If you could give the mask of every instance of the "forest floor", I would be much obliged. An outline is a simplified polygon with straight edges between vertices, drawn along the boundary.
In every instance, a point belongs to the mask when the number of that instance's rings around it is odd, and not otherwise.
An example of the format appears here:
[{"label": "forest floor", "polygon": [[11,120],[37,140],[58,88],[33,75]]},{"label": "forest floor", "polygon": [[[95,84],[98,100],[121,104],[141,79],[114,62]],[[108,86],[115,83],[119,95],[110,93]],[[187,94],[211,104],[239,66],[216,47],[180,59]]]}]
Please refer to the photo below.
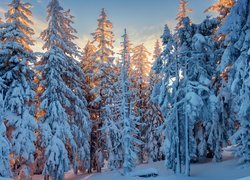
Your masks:
[{"label": "forest floor", "polygon": [[191,164],[191,176],[187,177],[183,175],[178,176],[174,175],[172,171],[166,169],[163,161],[159,162],[141,165],[136,168],[135,171],[144,169],[153,168],[157,169],[160,175],[156,177],[145,178],[133,177],[122,176],[121,173],[122,170],[118,171],[108,171],[101,173],[92,174],[82,178],[85,180],[133,180],[137,179],[154,180],[192,180],[235,180],[243,178],[242,180],[250,180],[250,168],[243,168],[239,167],[238,163],[238,159],[234,158],[230,150],[223,150],[223,162],[214,162],[210,159],[206,160],[207,161]]},{"label": "forest floor", "polygon": [[[250,168],[241,168],[238,164],[238,159],[234,158],[229,147],[223,151],[223,162],[214,162],[210,159],[205,160],[207,161],[191,164],[191,176],[187,177],[183,175],[175,176],[172,171],[167,169],[164,164],[164,161],[146,164],[140,165],[134,171],[147,171],[147,169],[154,168],[160,173],[157,177],[142,178],[138,177],[131,177],[122,175],[122,170],[111,171],[103,169],[103,173],[97,173],[81,175],[74,175],[73,170],[65,174],[65,179],[68,180],[139,180],[143,179],[148,180],[206,180],[250,180]],[[36,180],[43,180],[43,176],[34,176],[33,179]]]}]

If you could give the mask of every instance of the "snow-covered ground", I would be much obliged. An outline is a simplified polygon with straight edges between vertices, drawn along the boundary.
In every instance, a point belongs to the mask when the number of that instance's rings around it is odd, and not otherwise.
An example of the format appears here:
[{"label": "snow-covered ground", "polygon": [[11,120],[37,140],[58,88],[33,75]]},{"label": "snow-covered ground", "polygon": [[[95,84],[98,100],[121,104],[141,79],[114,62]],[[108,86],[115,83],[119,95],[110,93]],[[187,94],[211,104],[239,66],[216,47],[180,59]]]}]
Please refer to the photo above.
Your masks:
[{"label": "snow-covered ground", "polygon": [[194,164],[191,165],[191,177],[179,176],[174,176],[172,171],[166,169],[163,162],[159,162],[148,164],[142,165],[137,167],[136,170],[141,170],[150,168],[154,168],[158,170],[160,176],[156,177],[144,178],[122,176],[120,171],[109,171],[101,173],[96,174],[92,174],[82,178],[85,180],[133,180],[137,179],[156,180],[193,180],[235,180],[243,178],[243,180],[250,180],[250,169],[243,169],[238,166],[237,159],[233,158],[232,154],[228,151],[224,151],[223,156],[223,161],[218,163],[212,161],[208,161]]},{"label": "snow-covered ground", "polygon": [[[223,153],[223,161],[218,163],[211,161],[213,160],[208,160],[203,162],[197,163],[191,165],[191,177],[187,177],[183,175],[175,176],[171,170],[167,170],[164,165],[164,162],[159,162],[141,165],[137,167],[133,173],[133,175],[137,174],[141,174],[143,172],[147,172],[147,170],[158,173],[160,175],[156,177],[141,178],[139,177],[130,177],[122,175],[122,170],[112,171],[105,170],[101,173],[97,173],[81,175],[74,175],[73,170],[65,174],[65,179],[68,180],[136,180],[140,179],[151,180],[192,180],[250,180],[250,168],[243,169],[238,166],[238,160],[234,158],[230,151],[232,147],[224,149],[226,150]],[[34,176],[33,179],[38,180],[44,180],[43,176]]]}]

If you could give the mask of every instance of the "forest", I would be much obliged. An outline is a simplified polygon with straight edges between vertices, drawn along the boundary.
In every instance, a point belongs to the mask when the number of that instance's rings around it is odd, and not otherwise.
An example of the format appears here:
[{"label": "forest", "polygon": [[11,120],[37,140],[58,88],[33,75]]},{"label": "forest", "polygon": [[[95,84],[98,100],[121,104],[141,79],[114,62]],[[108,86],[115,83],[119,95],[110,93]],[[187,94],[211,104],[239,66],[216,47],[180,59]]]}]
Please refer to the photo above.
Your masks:
[{"label": "forest", "polygon": [[[33,38],[35,33],[32,20],[32,5],[24,0],[9,0],[8,9],[0,21],[0,178],[31,179],[36,174],[45,179],[62,180],[67,172],[72,171],[76,174],[102,173],[102,171],[119,171],[121,176],[130,177],[137,166],[163,161],[164,168],[172,170],[174,175],[192,176],[192,165],[211,158],[213,162],[219,163],[223,161],[223,152],[228,146],[233,147],[232,153],[237,161],[237,168],[250,168],[250,0],[219,0],[203,11],[211,14],[200,23],[194,23],[188,14],[192,13],[187,0],[179,0],[179,8],[176,17],[177,24],[173,30],[166,24],[159,40],[155,40],[154,52],[149,52],[144,44],[134,45],[130,35],[130,30],[124,27],[124,33],[120,35],[121,39],[119,52],[114,52],[114,42],[113,23],[109,20],[108,9],[101,8],[96,28],[85,47],[80,47],[74,42],[78,39],[74,25],[74,17],[70,10],[61,6],[59,0],[51,0],[47,6],[47,28],[39,35],[43,43],[43,52],[35,52],[32,48],[37,43]],[[145,172],[149,177],[151,172]]]}]

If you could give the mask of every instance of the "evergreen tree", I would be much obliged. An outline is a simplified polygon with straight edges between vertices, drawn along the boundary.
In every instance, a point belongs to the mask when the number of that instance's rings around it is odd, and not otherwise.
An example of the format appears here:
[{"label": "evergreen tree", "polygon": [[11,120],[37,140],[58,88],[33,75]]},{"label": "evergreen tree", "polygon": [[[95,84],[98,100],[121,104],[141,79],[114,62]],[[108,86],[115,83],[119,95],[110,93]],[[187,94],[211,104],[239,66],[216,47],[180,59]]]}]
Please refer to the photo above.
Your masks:
[{"label": "evergreen tree", "polygon": [[122,59],[119,79],[118,84],[119,99],[120,101],[119,105],[119,109],[121,121],[123,125],[122,136],[124,155],[124,162],[123,164],[124,174],[127,175],[132,171],[138,158],[137,156],[140,150],[138,146],[142,144],[142,142],[138,139],[137,139],[139,132],[137,128],[138,124],[138,118],[136,118],[134,113],[133,112],[133,100],[131,92],[131,83],[129,82],[128,71],[129,73],[130,59],[130,44],[126,30],[123,36],[123,41],[122,48],[123,46],[122,55]]},{"label": "evergreen tree", "polygon": [[84,48],[83,56],[81,62],[81,66],[82,64],[83,71],[85,75],[86,82],[89,88],[93,88],[94,84],[92,77],[94,76],[94,73],[96,68],[94,67],[95,61],[94,56],[97,49],[89,40]]},{"label": "evergreen tree", "polygon": [[[139,128],[141,133],[140,135],[140,139],[143,143],[146,135],[142,133],[145,125],[145,120],[143,116],[145,112],[146,108],[146,93],[148,85],[149,79],[148,79],[150,68],[151,70],[151,65],[149,60],[148,57],[150,54],[143,44],[142,44],[133,48],[132,53],[133,51],[133,55],[131,58],[130,75],[132,82],[133,93],[132,95],[135,100],[134,106],[136,115],[139,119],[139,121],[141,124]],[[140,156],[139,157],[139,161],[142,163],[144,159],[143,155],[143,151],[144,145],[142,145],[141,148]]]},{"label": "evergreen tree", "polygon": [[[4,123],[4,102],[2,93],[0,93],[0,177],[5,177],[7,178],[12,176],[11,170],[9,162],[9,156],[11,148],[10,143],[7,137],[6,132],[6,127]],[[3,90],[4,86],[3,82],[0,78],[0,90]]]},{"label": "evergreen tree", "polygon": [[212,121],[212,122],[209,126],[210,132],[208,138],[208,142],[212,151],[214,155],[214,160],[219,161],[223,160],[222,159],[221,148],[221,139],[223,132],[222,126],[221,126],[219,113],[220,111],[220,105],[219,98],[212,92],[209,98],[209,109]]},{"label": "evergreen tree", "polygon": [[179,11],[176,17],[177,23],[176,29],[179,29],[182,25],[181,26],[182,19],[187,17],[187,14],[192,12],[192,9],[191,9],[187,7],[188,3],[188,1],[186,0],[180,0],[179,3],[179,9],[178,9]]},{"label": "evergreen tree", "polygon": [[[6,86],[6,87],[3,91],[4,106],[5,112],[4,117],[7,121],[7,130],[13,129],[11,133],[10,141],[12,145],[11,153],[13,153],[15,162],[14,171],[16,166],[20,164],[26,167],[27,166],[34,161],[35,146],[34,143],[36,141],[35,130],[38,128],[34,118],[34,109],[35,85],[33,81],[35,75],[31,68],[31,64],[35,62],[36,58],[32,52],[31,47],[33,44],[31,37],[34,33],[33,29],[29,27],[33,24],[30,20],[32,13],[30,10],[32,4],[25,3],[21,0],[14,0],[8,5],[9,9],[5,15],[6,17],[6,23],[2,24],[0,30],[1,43],[0,54],[0,78],[2,78]],[[31,173],[30,168],[28,173]]]},{"label": "evergreen tree", "polygon": [[162,36],[164,48],[163,52],[154,65],[155,71],[163,76],[161,82],[156,85],[153,91],[153,98],[157,101],[161,108],[162,113],[165,119],[164,128],[166,138],[164,148],[165,146],[166,163],[167,167],[174,170],[177,174],[181,172],[181,162],[185,162],[185,174],[189,176],[190,170],[190,160],[195,161],[206,156],[208,146],[206,133],[207,131],[208,114],[206,114],[208,108],[208,104],[210,80],[214,74],[214,65],[216,61],[213,53],[215,46],[212,38],[210,37],[217,25],[217,21],[212,19],[207,19],[199,25],[192,24],[187,16],[180,21],[179,25],[174,41],[167,26],[165,27],[163,36]]},{"label": "evergreen tree", "polygon": [[158,39],[155,44],[153,56],[153,60],[156,60],[160,55],[162,50],[161,49],[160,43]]},{"label": "evergreen tree", "polygon": [[[145,124],[145,128],[143,128],[143,132],[141,133],[145,134],[145,146],[144,151],[147,155],[147,160],[156,162],[154,161],[162,160],[163,158],[163,147],[162,149],[163,141],[164,137],[160,130],[160,126],[161,126],[163,122],[163,118],[160,110],[158,104],[152,101],[151,96],[153,89],[154,86],[159,83],[161,79],[161,75],[160,74],[156,74],[154,70],[152,69],[150,70],[149,79],[149,84],[146,90],[146,100],[145,98],[146,105],[146,109],[144,114]],[[153,61],[156,61],[161,58],[161,47],[159,41],[157,40],[156,42],[154,51],[153,56]]]},{"label": "evergreen tree", "polygon": [[[80,65],[72,56],[78,56],[78,47],[72,42],[75,38],[74,34],[75,30],[71,27],[72,21],[72,16],[60,6],[58,0],[52,0],[47,7],[49,27],[40,34],[45,43],[43,48],[47,50],[42,57],[36,68],[41,76],[39,86],[40,86],[39,99],[41,103],[39,109],[40,111],[44,111],[44,114],[39,118],[41,146],[46,148],[45,153],[46,162],[44,168],[43,173],[46,177],[50,175],[54,179],[64,179],[64,172],[69,171],[69,161],[72,160],[74,170],[77,172],[79,165],[89,168],[89,159],[90,155],[89,148],[89,137],[91,125],[89,121],[89,115],[82,82],[84,78]],[[69,159],[69,155],[71,155],[72,159]]]},{"label": "evergreen tree", "polygon": [[[95,63],[94,67],[96,68],[94,79],[95,85],[91,91],[95,99],[91,103],[91,105],[95,111],[93,112],[96,119],[95,126],[93,131],[97,131],[96,133],[97,137],[95,138],[98,142],[97,143],[97,147],[95,147],[96,161],[97,167],[97,171],[100,172],[103,164],[104,151],[108,149],[106,140],[107,137],[105,131],[100,131],[106,129],[106,127],[103,128],[103,125],[108,125],[107,121],[115,121],[114,117],[110,111],[110,110],[116,108],[114,107],[113,98],[115,93],[113,84],[116,80],[114,62],[114,58],[112,57],[114,53],[113,51],[114,35],[112,31],[112,27],[113,27],[112,23],[108,20],[107,15],[104,9],[102,9],[100,16],[98,20],[98,26],[96,30],[92,35],[94,39],[93,43],[95,43],[97,47],[97,50],[94,55]],[[110,155],[106,155],[107,158]]]},{"label": "evergreen tree", "polygon": [[[96,112],[90,104],[89,102],[92,102],[95,98],[92,92],[90,91],[95,87],[97,83],[95,78],[95,71],[96,73],[98,67],[95,65],[97,65],[95,59],[95,53],[97,49],[89,40],[84,48],[83,55],[81,62],[82,69],[85,76],[86,83],[84,87],[87,94],[86,95],[86,101],[87,99],[90,115],[90,117],[93,122],[96,122],[97,117],[96,116]],[[95,151],[95,147],[97,147],[97,139],[95,139],[96,137],[96,126],[93,126],[93,128],[91,132],[90,151],[90,162],[89,173],[90,173],[92,168],[94,165]]]},{"label": "evergreen tree", "polygon": [[[217,20],[217,27],[213,29],[214,33],[211,33],[210,37],[215,40],[215,46],[214,53],[216,62],[214,68],[214,74],[212,82],[212,91],[214,91],[215,96],[219,98],[220,106],[219,104],[220,109],[219,116],[220,126],[215,126],[220,128],[221,136],[219,146],[226,145],[225,141],[234,133],[233,126],[234,128],[234,114],[232,109],[233,107],[230,89],[228,81],[228,77],[231,66],[231,61],[223,56],[224,52],[226,51],[225,35],[218,33],[218,31],[230,13],[231,9],[235,4],[235,0],[220,0],[215,2],[212,6],[205,10],[205,12],[213,12],[218,13]],[[215,155],[216,157],[220,157],[222,155]],[[220,160],[222,158],[217,158],[216,161]],[[210,129],[209,125],[207,129]]]},{"label": "evergreen tree", "polygon": [[[205,113],[208,108],[208,100],[210,92],[209,89],[214,70],[215,58],[214,54],[215,44],[210,36],[214,29],[218,24],[216,20],[211,20],[207,19],[199,25],[190,24],[189,17],[182,19],[182,28],[179,29],[177,33],[179,42],[178,43],[178,58],[180,62],[183,73],[183,78],[180,82],[180,90],[183,91],[183,100],[182,111],[184,112],[185,124],[185,168],[185,174],[190,175],[189,162],[187,161],[195,160],[206,157],[207,150],[206,133],[206,125],[208,115]],[[216,127],[215,122],[214,120],[213,127]],[[222,125],[215,130],[217,130],[224,125]],[[216,152],[217,157],[220,155]],[[216,148],[220,149],[220,145]],[[215,144],[211,144],[212,147]]]},{"label": "evergreen tree", "polygon": [[[197,59],[196,64],[192,70],[195,70],[196,74],[191,76],[199,78],[191,78],[196,81],[201,85],[211,89],[199,94],[204,104],[202,108],[203,113],[199,116],[200,120],[196,124],[194,130],[195,137],[197,145],[197,159],[204,159],[207,155],[207,151],[212,152],[216,161],[221,161],[221,146],[225,144],[226,136],[225,121],[220,118],[221,108],[220,104],[215,99],[220,97],[214,93],[216,92],[213,86],[213,81],[216,76],[216,64],[217,60],[216,53],[216,42],[214,42],[214,33],[219,23],[218,19],[212,19],[207,17],[203,22],[195,26],[196,32],[192,39],[192,58]],[[212,118],[208,118],[213,114]],[[218,143],[214,142],[218,140]],[[217,136],[213,136],[216,134]]]},{"label": "evergreen tree", "polygon": [[178,101],[177,89],[179,85],[179,72],[178,74],[179,68],[177,62],[175,59],[176,54],[175,50],[176,48],[176,44],[170,31],[167,25],[165,25],[164,32],[161,38],[163,43],[164,49],[160,56],[154,64],[153,68],[155,72],[163,77],[160,82],[156,84],[153,90],[152,95],[154,102],[158,103],[160,107],[164,120],[163,128],[165,137],[164,146],[164,152],[166,161],[165,163],[168,168],[173,170],[177,174],[181,173],[181,152],[180,154],[181,146],[181,140],[183,139],[180,135],[180,129],[181,125],[180,123],[178,110],[176,105]]},{"label": "evergreen tree", "polygon": [[146,153],[148,157],[148,161],[152,162],[160,161],[158,160],[163,160],[163,146],[164,136],[160,128],[164,121],[161,112],[157,103],[152,102],[151,97],[152,91],[155,84],[159,82],[159,78],[158,77],[152,69],[149,76],[150,80],[150,81],[146,94],[147,98],[146,99],[146,110],[144,114],[145,122],[145,127],[143,131],[145,135],[145,144],[144,153]]},{"label": "evergreen tree", "polygon": [[249,37],[250,37],[248,25],[250,21],[250,0],[239,0],[231,10],[230,15],[226,18],[225,22],[221,28],[220,27],[219,33],[226,35],[225,42],[224,42],[227,46],[222,58],[222,61],[226,62],[225,59],[233,65],[229,72],[228,83],[231,87],[233,104],[233,111],[236,115],[237,122],[239,123],[239,127],[236,132],[231,139],[233,143],[238,144],[235,154],[240,157],[240,163],[244,164],[245,166],[249,166],[249,150],[250,152],[249,145],[250,138],[249,131],[249,103],[248,103],[250,95],[249,92],[249,66],[250,50]]}]

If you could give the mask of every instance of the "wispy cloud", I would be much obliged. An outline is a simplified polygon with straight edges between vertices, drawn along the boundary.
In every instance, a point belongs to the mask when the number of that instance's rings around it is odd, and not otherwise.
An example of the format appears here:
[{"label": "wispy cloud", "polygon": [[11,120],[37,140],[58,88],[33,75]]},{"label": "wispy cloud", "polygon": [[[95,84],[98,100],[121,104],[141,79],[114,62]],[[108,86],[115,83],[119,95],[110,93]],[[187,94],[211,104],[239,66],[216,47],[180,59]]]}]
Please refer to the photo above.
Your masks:
[{"label": "wispy cloud", "polygon": [[39,38],[41,33],[45,28],[46,30],[47,25],[48,24],[39,18],[35,16],[34,16],[30,19],[33,21],[33,25],[32,28],[34,29],[35,33],[34,37],[33,37],[36,42],[35,41],[35,46],[33,46],[33,50],[36,51],[40,52],[41,50],[42,52],[43,41]]},{"label": "wispy cloud", "polygon": [[[155,42],[158,38],[159,39],[163,32],[164,24],[166,23],[162,22],[162,24],[158,25],[153,25],[144,27],[140,29],[137,29],[132,26],[127,28],[132,44],[133,42],[133,46],[135,46],[143,43],[150,52],[153,53]],[[31,20],[33,21],[34,25],[32,26],[35,32],[35,34],[33,38],[36,42],[35,41],[35,45],[33,48],[34,51],[42,51],[42,47],[44,43],[39,37],[41,32],[45,29],[47,28],[47,22],[46,22],[38,17],[37,16],[33,16]],[[121,36],[123,32],[123,28],[119,28],[115,30],[115,38],[114,51],[118,53],[121,48],[120,43],[122,40]],[[78,34],[79,38],[75,41],[77,45],[81,48],[83,48],[86,44],[88,40],[92,40],[92,38],[90,34],[84,33]],[[167,23],[172,30],[174,29],[176,21],[168,21]],[[0,15],[2,14],[3,15],[6,11],[4,8],[0,7]],[[37,2],[42,2],[42,0],[37,0]]]},{"label": "wispy cloud", "polygon": [[3,16],[5,14],[6,10],[2,7],[0,7],[0,15]]}]

